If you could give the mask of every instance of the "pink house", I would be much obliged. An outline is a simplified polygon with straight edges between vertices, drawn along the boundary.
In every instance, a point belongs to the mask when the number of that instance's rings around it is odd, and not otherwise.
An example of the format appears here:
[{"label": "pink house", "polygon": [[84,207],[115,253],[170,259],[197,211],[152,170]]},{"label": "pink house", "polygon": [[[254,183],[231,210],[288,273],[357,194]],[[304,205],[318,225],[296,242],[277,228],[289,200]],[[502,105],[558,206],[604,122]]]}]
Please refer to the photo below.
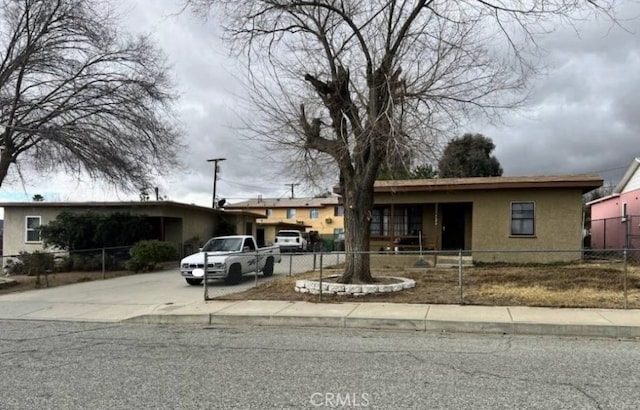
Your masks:
[{"label": "pink house", "polygon": [[610,195],[588,203],[591,208],[591,249],[622,249],[626,246],[635,249],[640,249],[640,157],[636,157],[618,184]]}]

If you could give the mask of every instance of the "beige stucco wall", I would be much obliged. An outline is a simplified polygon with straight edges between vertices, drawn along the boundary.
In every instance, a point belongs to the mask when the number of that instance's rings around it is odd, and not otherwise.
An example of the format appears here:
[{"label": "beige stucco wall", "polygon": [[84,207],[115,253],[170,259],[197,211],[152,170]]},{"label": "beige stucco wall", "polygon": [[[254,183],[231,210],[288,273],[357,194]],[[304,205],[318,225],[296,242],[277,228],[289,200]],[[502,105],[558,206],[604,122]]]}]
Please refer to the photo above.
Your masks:
[{"label": "beige stucco wall", "polygon": [[26,216],[41,216],[41,224],[46,224],[55,219],[59,212],[57,209],[47,208],[32,208],[10,208],[5,208],[4,219],[3,248],[3,256],[8,257],[13,255],[17,255],[22,251],[28,252],[41,251],[45,248],[41,242],[26,243]]},{"label": "beige stucco wall", "polygon": [[[204,210],[172,206],[119,208],[89,207],[51,207],[47,206],[19,207],[5,207],[4,222],[3,255],[15,255],[22,251],[31,252],[44,249],[43,243],[25,243],[25,216],[41,216],[41,224],[47,224],[56,218],[58,214],[64,210],[77,213],[87,212],[104,213],[125,212],[153,217],[162,217],[166,218],[164,225],[165,229],[165,240],[174,243],[179,251],[183,242],[196,238],[201,245],[213,235],[214,229],[220,216]],[[237,233],[244,233],[247,223],[251,223],[251,231],[255,236],[256,230],[255,217],[247,215],[239,215],[227,214],[223,217],[235,226]]]},{"label": "beige stucco wall", "polygon": [[[561,188],[563,189],[522,189],[416,193],[376,194],[375,201],[376,205],[389,204],[405,205],[462,202],[472,203],[471,215],[465,219],[470,226],[466,227],[465,246],[473,252],[473,260],[489,262],[498,261],[543,262],[580,259],[581,255],[582,239],[582,193],[580,189]],[[535,202],[535,235],[530,237],[518,237],[510,235],[511,213],[511,204],[515,201]],[[440,242],[441,236],[436,226],[435,207],[426,206],[423,215],[423,229],[426,243],[433,240]],[[441,224],[441,205],[439,206],[437,224]],[[556,252],[559,250],[575,250],[578,252]],[[496,250],[521,252],[491,252]],[[534,253],[530,251],[555,251]],[[435,238],[429,233],[435,233]]]},{"label": "beige stucco wall", "polygon": [[271,225],[267,225],[265,226],[259,225],[260,229],[264,229],[264,238],[265,244],[270,245],[274,244],[275,240],[276,234],[278,230],[277,226]]},{"label": "beige stucco wall", "polygon": [[[302,225],[307,225],[306,231],[317,231],[321,235],[333,235],[335,229],[344,229],[344,216],[334,216],[334,207],[338,205],[328,205],[323,207],[313,208],[306,207],[302,208],[296,208],[296,216],[293,218],[287,218],[287,208],[272,208],[272,214],[270,217],[260,220],[264,223],[277,223],[281,222],[294,224],[299,223]],[[310,209],[319,209],[319,214],[318,218],[310,218]],[[257,212],[266,214],[266,208],[252,208],[251,212]],[[265,231],[265,240],[268,240],[266,235]],[[275,231],[273,237],[275,239]]]}]

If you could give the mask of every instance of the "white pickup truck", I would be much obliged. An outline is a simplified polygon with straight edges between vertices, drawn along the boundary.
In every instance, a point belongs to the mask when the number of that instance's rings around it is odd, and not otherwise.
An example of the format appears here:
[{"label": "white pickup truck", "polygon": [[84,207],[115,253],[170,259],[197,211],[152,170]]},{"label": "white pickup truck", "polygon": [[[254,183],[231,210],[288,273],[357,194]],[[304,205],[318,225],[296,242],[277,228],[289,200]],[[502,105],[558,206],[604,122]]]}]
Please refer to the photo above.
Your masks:
[{"label": "white pickup truck", "polygon": [[203,282],[205,255],[207,260],[206,279],[224,279],[227,284],[236,284],[241,282],[244,274],[252,272],[261,272],[266,277],[273,275],[274,264],[282,261],[278,245],[258,248],[254,238],[249,235],[235,235],[211,238],[202,248],[200,252],[188,256],[182,259],[180,265],[181,276],[191,285],[199,285]]}]

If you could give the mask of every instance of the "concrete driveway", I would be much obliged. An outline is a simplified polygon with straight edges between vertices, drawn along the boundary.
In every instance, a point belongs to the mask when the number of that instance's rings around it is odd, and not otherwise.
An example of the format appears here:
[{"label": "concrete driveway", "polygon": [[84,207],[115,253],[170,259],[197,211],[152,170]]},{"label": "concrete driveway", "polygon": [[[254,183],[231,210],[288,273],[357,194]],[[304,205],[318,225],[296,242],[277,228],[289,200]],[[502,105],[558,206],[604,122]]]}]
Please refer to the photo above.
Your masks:
[{"label": "concrete driveway", "polygon": [[[0,296],[0,319],[61,320],[94,321],[119,321],[137,316],[151,314],[160,309],[164,310],[192,305],[202,305],[204,300],[204,286],[189,286],[180,275],[178,268],[161,272],[140,274],[105,280],[86,282],[46,289],[41,289],[4,295]],[[281,264],[276,264],[273,277],[265,278],[259,275],[257,280],[258,284],[283,276],[312,270],[314,266],[319,270],[320,262],[319,256],[310,254],[302,255],[284,255]],[[240,285],[228,286],[221,281],[210,282],[208,289],[209,298],[242,291],[255,286],[254,276],[246,276]],[[323,266],[337,263],[340,255],[323,255]]]}]

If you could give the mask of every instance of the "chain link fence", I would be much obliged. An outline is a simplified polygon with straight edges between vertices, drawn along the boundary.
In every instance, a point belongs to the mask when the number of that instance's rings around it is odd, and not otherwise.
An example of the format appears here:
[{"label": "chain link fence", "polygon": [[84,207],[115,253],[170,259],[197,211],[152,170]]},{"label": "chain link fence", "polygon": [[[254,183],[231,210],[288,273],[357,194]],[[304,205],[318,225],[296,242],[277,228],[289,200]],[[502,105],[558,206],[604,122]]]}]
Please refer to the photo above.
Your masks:
[{"label": "chain link fence", "polygon": [[[450,303],[457,304],[624,308],[640,308],[640,249],[613,248],[609,249],[529,250],[506,251],[500,250],[414,251],[382,251],[368,252],[371,272],[376,276],[403,276],[415,279],[418,284],[416,290],[405,294],[411,297],[397,299],[408,303]],[[91,279],[103,279],[114,271],[127,270],[130,246],[64,252],[36,252],[2,256],[4,275],[37,275],[47,287],[48,275],[76,271],[86,272]],[[272,265],[265,276],[264,265],[258,253],[250,256],[261,269],[245,276],[245,284],[248,276],[253,276],[252,287],[265,282],[259,280],[262,276],[321,278],[342,274],[347,259],[357,257],[356,253],[337,251],[318,251],[320,252],[282,253],[280,262]],[[208,279],[204,284],[206,299]]]},{"label": "chain link fence", "polygon": [[628,215],[625,217],[620,217],[590,220],[590,228],[585,237],[585,247],[595,249],[640,249],[640,215]]},{"label": "chain link fence", "polygon": [[105,279],[108,272],[127,270],[127,262],[130,258],[129,252],[132,246],[122,246],[118,247],[111,247],[66,251],[45,251],[23,252],[13,255],[3,255],[1,259],[4,276],[24,275],[37,277],[36,283],[40,284],[42,278],[43,285],[48,286],[48,276],[52,274],[62,274],[72,272],[84,272],[96,279]]},{"label": "chain link fence", "polygon": [[[368,252],[371,271],[374,276],[399,276],[413,278],[418,284],[415,291],[408,292],[406,297],[396,297],[394,301],[412,303],[545,306],[568,307],[640,308],[640,251],[636,249],[570,249],[566,250],[492,250],[470,251],[466,250],[450,251],[386,251]],[[315,279],[322,281],[342,273],[346,259],[355,257],[357,253],[335,252],[283,253],[281,261],[274,270],[275,274]],[[382,300],[378,295],[370,298],[362,297],[357,300],[368,301]],[[317,300],[322,300],[322,289],[328,286],[328,282],[322,285]],[[260,273],[255,273],[255,285],[259,284]]]}]

